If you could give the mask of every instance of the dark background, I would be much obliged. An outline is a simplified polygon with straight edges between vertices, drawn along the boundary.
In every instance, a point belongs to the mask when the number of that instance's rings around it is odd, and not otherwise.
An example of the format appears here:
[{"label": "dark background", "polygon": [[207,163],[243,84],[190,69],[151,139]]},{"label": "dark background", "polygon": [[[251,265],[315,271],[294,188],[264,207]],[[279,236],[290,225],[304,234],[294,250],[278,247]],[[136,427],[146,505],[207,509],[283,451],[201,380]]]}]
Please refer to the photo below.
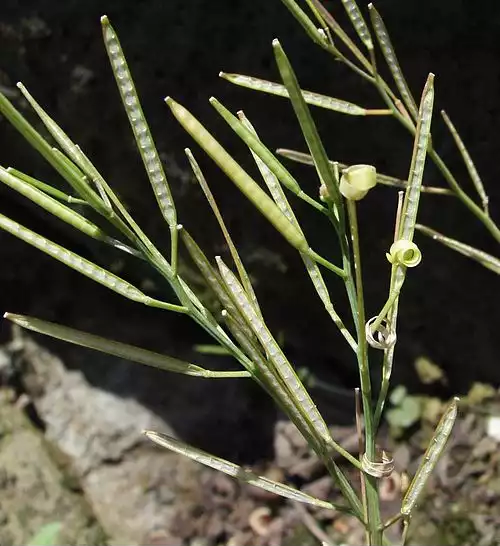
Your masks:
[{"label": "dark background", "polygon": [[[344,389],[346,394],[332,397],[317,394],[321,408],[338,421],[351,415],[351,390],[357,383],[356,361],[317,300],[295,251],[286,245],[179,128],[161,99],[169,94],[196,114],[249,169],[254,168],[243,147],[207,103],[212,94],[233,110],[243,108],[269,146],[306,149],[288,102],[235,87],[216,76],[221,69],[278,80],[271,49],[272,38],[279,37],[295,68],[302,86],[370,107],[383,107],[374,90],[311,43],[279,0],[114,1],[3,0],[0,10],[0,85],[35,123],[36,119],[15,92],[15,82],[21,80],[48,111],[84,149],[131,208],[136,219],[161,248],[168,249],[168,231],[159,215],[120,102],[101,39],[99,17],[105,12],[119,34],[158,147],[163,157],[182,223],[188,227],[208,254],[225,253],[223,241],[202,195],[189,173],[183,147],[192,147],[209,180],[243,258],[255,280],[257,292],[271,327],[284,334],[285,348],[297,366],[307,366],[322,379]],[[418,97],[429,71],[436,73],[436,112],[445,107],[463,136],[489,191],[492,216],[498,219],[500,197],[497,131],[500,66],[498,59],[500,5],[496,2],[380,0],[376,6],[383,16],[414,94]],[[425,260],[409,273],[400,307],[399,336],[394,381],[410,384],[412,390],[424,390],[415,379],[413,362],[425,354],[447,371],[449,383],[439,394],[463,393],[474,380],[499,384],[498,348],[498,277],[484,268],[418,235]],[[0,233],[0,310],[34,315],[204,363],[210,361],[193,353],[192,344],[207,341],[202,331],[187,319],[127,302],[5,233]],[[178,432],[203,445],[244,459],[265,446],[271,421],[259,418],[275,411],[265,397],[250,382],[212,383],[171,376],[42,339],[72,366],[79,366],[96,385],[142,400],[161,412],[168,406],[172,390],[183,393],[185,403],[167,416]],[[357,118],[320,110],[313,111],[331,158],[348,163],[373,163],[380,172],[406,177],[413,145],[409,136],[393,119]],[[375,315],[387,297],[389,267],[384,255],[391,243],[396,194],[392,189],[379,188],[360,204],[366,296],[369,316]],[[2,186],[0,211],[103,265],[118,268],[120,275],[138,284],[146,278],[168,299],[168,289],[140,265],[85,240],[67,226],[47,216]],[[496,243],[464,207],[452,198],[423,196],[420,221],[495,254]],[[15,166],[46,181],[60,184],[55,175],[4,120],[0,118],[0,164]],[[438,115],[433,125],[434,143],[468,191],[472,191],[457,152]],[[297,205],[314,247],[335,259],[335,240],[328,227]],[[291,166],[306,191],[315,195],[318,183],[310,168]],[[333,277],[330,282],[332,298],[343,316],[349,316],[341,284]],[[445,185],[438,172],[429,165],[424,184]],[[348,27],[340,0],[324,3]],[[9,339],[9,325],[1,326],[2,340]],[[225,447],[219,444],[230,433],[234,439]],[[222,368],[226,362],[213,360],[208,363]]]}]

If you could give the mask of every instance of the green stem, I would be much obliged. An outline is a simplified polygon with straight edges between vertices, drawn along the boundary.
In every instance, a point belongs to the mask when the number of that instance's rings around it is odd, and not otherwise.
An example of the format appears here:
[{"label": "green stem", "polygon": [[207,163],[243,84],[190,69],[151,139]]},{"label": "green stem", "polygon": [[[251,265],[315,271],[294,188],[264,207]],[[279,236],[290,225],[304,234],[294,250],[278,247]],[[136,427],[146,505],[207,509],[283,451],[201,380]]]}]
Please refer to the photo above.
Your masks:
[{"label": "green stem", "polygon": [[[347,200],[347,206],[352,242],[356,290],[356,307],[353,311],[354,317],[357,323],[358,339],[358,359],[365,426],[365,449],[366,455],[370,461],[376,461],[375,435],[373,425],[373,416],[371,384],[368,361],[368,350],[365,332],[365,317],[361,262],[359,242],[359,234],[356,207],[355,201]],[[366,499],[368,518],[367,525],[370,536],[370,546],[381,546],[383,541],[383,533],[381,529],[381,520],[377,481],[375,477],[366,474]]]},{"label": "green stem", "polygon": [[341,268],[333,264],[311,249],[309,249],[306,254],[313,260],[318,263],[337,274],[339,276],[344,279],[346,279],[346,272]]}]

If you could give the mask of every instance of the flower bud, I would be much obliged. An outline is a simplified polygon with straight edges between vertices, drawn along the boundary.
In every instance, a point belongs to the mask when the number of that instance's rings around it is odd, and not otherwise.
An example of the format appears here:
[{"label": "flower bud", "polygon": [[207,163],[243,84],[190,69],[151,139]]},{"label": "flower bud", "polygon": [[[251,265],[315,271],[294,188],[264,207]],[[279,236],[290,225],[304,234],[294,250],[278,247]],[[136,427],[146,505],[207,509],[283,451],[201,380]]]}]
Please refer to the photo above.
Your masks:
[{"label": "flower bud", "polygon": [[407,267],[414,267],[418,265],[422,258],[422,254],[416,244],[411,241],[400,239],[392,244],[389,251],[386,255],[389,262],[394,265],[403,265]]},{"label": "flower bud", "polygon": [[368,192],[371,188],[375,186],[377,182],[376,177],[376,170],[374,166],[361,164],[359,165],[354,165],[344,170],[340,182],[340,193],[347,199],[356,201],[362,199]]}]

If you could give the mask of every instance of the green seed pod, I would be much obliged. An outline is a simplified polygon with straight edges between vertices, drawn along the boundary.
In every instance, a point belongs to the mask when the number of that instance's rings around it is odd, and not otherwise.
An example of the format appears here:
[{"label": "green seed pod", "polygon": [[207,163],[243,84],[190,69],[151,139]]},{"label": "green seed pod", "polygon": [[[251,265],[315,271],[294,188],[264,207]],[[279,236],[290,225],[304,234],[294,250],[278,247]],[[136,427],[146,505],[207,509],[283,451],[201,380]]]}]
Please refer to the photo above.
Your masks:
[{"label": "green seed pod", "polygon": [[417,245],[411,241],[400,239],[392,244],[389,251],[386,255],[389,262],[394,265],[402,265],[408,267],[416,267],[421,261],[422,255]]},{"label": "green seed pod", "polygon": [[372,188],[376,185],[377,181],[376,174],[376,170],[374,166],[361,164],[359,165],[354,165],[344,170],[340,182],[340,193],[347,199],[356,201],[362,199],[368,192]]}]

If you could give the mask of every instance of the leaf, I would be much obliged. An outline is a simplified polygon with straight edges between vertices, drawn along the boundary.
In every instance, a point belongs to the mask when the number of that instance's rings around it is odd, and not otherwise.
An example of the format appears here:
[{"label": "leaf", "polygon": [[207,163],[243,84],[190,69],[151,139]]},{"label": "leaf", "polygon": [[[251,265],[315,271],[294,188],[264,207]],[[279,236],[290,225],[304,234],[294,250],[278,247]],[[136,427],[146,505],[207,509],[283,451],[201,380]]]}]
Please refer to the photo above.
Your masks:
[{"label": "leaf", "polygon": [[249,373],[245,371],[231,372],[214,372],[184,361],[131,345],[105,338],[76,329],[28,316],[5,313],[4,318],[26,329],[76,345],[84,347],[166,371],[198,377],[214,378],[219,377],[250,377]]},{"label": "leaf", "polygon": [[406,516],[410,515],[412,510],[417,504],[429,477],[436,466],[449,438],[457,416],[459,399],[455,397],[448,406],[443,415],[438,425],[425,453],[422,461],[416,473],[407,490],[402,502],[401,513]]},{"label": "leaf", "polygon": [[421,414],[421,404],[418,398],[407,395],[397,407],[386,410],[386,418],[391,427],[407,429],[419,421]]},{"label": "leaf", "polygon": [[373,27],[378,41],[388,66],[404,103],[415,120],[418,118],[418,109],[412,94],[404,77],[386,27],[381,16],[371,3],[368,6]]},{"label": "leaf", "polygon": [[[343,114],[357,116],[364,116],[368,114],[369,110],[355,104],[339,99],[305,90],[302,90],[304,100],[310,105],[338,112]],[[236,74],[220,72],[219,76],[234,84],[254,90],[282,97],[289,98],[288,91],[284,85],[274,82],[254,77]]]},{"label": "leaf", "polygon": [[59,536],[62,529],[62,524],[59,522],[52,522],[44,525],[28,542],[28,546],[56,546],[60,544],[60,540]]},{"label": "leaf", "polygon": [[415,362],[415,368],[419,378],[422,383],[427,385],[438,382],[442,383],[446,383],[446,375],[442,369],[426,357],[418,357]]},{"label": "leaf", "polygon": [[185,456],[204,465],[226,474],[243,482],[260,488],[264,490],[295,501],[313,505],[319,507],[335,510],[336,506],[324,500],[319,500],[289,486],[274,481],[254,473],[226,460],[207,453],[201,450],[188,445],[183,442],[165,434],[147,430],[143,432],[149,439],[160,446]]},{"label": "leaf", "polygon": [[481,250],[475,248],[460,241],[450,238],[435,230],[426,226],[418,224],[414,227],[422,233],[463,255],[479,263],[483,266],[491,270],[497,274],[500,274],[500,259],[497,258]]}]

